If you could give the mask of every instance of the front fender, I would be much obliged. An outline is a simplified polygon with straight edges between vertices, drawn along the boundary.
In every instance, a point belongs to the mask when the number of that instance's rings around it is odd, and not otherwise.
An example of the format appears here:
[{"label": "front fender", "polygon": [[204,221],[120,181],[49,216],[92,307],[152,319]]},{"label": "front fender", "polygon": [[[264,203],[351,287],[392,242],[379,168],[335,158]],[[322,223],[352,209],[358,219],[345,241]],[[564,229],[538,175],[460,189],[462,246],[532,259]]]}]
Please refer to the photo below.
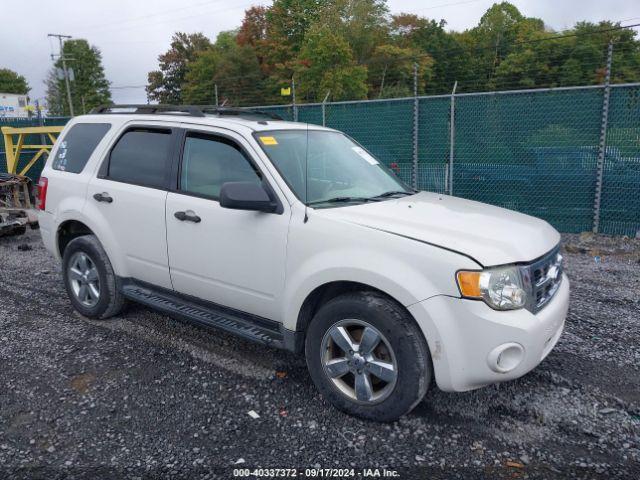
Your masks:
[{"label": "front fender", "polygon": [[406,307],[439,294],[459,296],[455,281],[455,271],[465,268],[477,268],[477,264],[468,258],[457,253],[388,233],[351,224],[339,223],[316,215],[307,225],[291,225],[288,245],[286,285],[283,300],[282,318],[285,328],[297,331],[299,313],[307,297],[317,288],[329,283],[339,281],[357,282],[382,291]]},{"label": "front fender", "polygon": [[[342,252],[327,252],[308,259],[288,280],[288,287],[285,292],[284,304],[286,309],[283,316],[286,328],[293,330],[297,328],[298,315],[305,300],[317,288],[332,282],[341,281],[357,282],[382,291],[396,300],[403,305],[407,306],[420,301],[420,297],[429,298],[436,291],[435,287],[427,278],[392,258],[378,259],[397,275],[389,276],[364,265],[358,260],[364,260],[362,251]],[[336,261],[337,258],[343,258],[346,253],[353,259],[348,265]],[[407,288],[407,284],[411,284],[416,288]],[[418,295],[418,291],[424,292]]]}]

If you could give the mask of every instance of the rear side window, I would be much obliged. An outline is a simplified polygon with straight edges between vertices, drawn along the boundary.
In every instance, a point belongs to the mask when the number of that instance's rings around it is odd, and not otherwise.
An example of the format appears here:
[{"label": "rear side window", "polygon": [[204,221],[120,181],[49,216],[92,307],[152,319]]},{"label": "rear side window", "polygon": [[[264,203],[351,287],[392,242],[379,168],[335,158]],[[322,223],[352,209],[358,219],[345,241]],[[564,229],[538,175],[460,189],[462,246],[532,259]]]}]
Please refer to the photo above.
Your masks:
[{"label": "rear side window", "polygon": [[60,143],[52,164],[52,169],[74,173],[80,173],[84,168],[97,145],[104,137],[111,127],[111,124],[103,123],[78,123],[71,127]]},{"label": "rear side window", "polygon": [[155,188],[164,188],[171,150],[172,140],[171,130],[149,129],[131,129],[122,135],[111,152],[110,157],[107,178],[113,180]]}]

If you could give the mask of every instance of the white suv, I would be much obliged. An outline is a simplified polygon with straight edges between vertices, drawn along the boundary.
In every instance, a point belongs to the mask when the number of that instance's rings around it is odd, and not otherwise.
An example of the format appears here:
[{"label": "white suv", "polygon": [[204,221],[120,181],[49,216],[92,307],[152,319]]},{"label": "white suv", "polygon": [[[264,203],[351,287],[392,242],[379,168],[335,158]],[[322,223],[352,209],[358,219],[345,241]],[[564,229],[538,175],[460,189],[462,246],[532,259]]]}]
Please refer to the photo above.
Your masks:
[{"label": "white suv", "polygon": [[423,397],[433,380],[444,391],[464,391],[522,376],[540,363],[556,344],[563,329],[569,301],[569,283],[562,270],[558,232],[542,220],[492,206],[439,194],[411,190],[356,141],[338,131],[309,124],[285,122],[264,113],[242,110],[150,105],[101,108],[69,121],[50,156],[39,183],[39,218],[44,245],[62,262],[63,279],[73,306],[84,316],[103,319],[118,314],[127,299],[203,325],[212,326],[255,341],[305,354],[313,383],[334,406],[355,416],[390,422],[411,410]]}]

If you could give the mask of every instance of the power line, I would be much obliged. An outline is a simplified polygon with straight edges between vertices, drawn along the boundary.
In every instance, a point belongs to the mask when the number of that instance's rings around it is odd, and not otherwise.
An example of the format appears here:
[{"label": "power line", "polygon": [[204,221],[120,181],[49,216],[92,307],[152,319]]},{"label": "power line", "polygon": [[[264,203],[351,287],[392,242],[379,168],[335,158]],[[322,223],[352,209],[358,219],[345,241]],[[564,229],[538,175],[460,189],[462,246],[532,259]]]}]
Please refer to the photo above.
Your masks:
[{"label": "power line", "polygon": [[127,89],[135,89],[146,88],[147,85],[125,85],[123,86],[109,86],[110,90]]},{"label": "power line", "polygon": [[100,30],[101,28],[108,27],[112,25],[116,25],[144,20],[154,17],[156,17],[179,11],[196,8],[207,5],[220,2],[225,0],[208,0],[203,2],[177,8],[175,8],[142,16],[130,18],[123,20],[114,22],[95,24],[81,28],[79,31],[85,31],[89,30],[93,31],[96,29]]},{"label": "power line", "polygon": [[441,4],[417,9],[413,9],[409,11],[403,11],[400,13],[411,13],[424,11],[453,6],[464,5],[472,3],[476,3],[480,1],[489,1],[487,0],[467,0],[463,1],[448,3]]},{"label": "power line", "polygon": [[[601,34],[640,26],[640,23],[636,24],[620,26],[586,32],[576,32],[569,34],[564,34],[525,41],[514,42],[509,46],[518,46],[538,43],[573,37],[578,37]],[[486,86],[486,82],[492,79],[481,73],[476,72],[476,74],[471,74],[458,79],[461,85],[477,84]],[[268,79],[261,71],[248,75],[232,76],[215,79],[215,83],[222,85],[226,82],[241,79],[246,79],[255,78],[260,81]],[[456,51],[464,51],[470,53],[486,50],[494,50],[496,46],[475,46],[468,50],[461,46],[445,50],[439,52],[444,54]],[[423,57],[431,57],[432,55],[428,53],[423,53],[410,56],[396,57],[386,63],[394,63],[413,60]],[[235,90],[234,94],[250,92],[258,92],[262,90],[261,85],[256,85],[255,89],[249,91],[247,86],[236,85],[226,88],[232,88]],[[146,88],[148,85],[123,85],[110,87],[113,90],[136,89]],[[502,80],[495,80],[504,88],[511,86],[522,86],[518,81],[508,82]],[[587,65],[583,60],[580,64],[587,69],[601,67],[605,64],[598,62],[591,62]],[[557,68],[562,66],[561,62],[548,64],[552,68]],[[576,58],[576,55],[571,54],[569,58]],[[616,44],[622,44],[622,41],[617,41]],[[409,83],[409,78],[405,80]]]},{"label": "power line", "polygon": [[[509,45],[510,47],[551,41],[567,38],[594,35],[636,27],[640,26],[640,22],[632,25],[620,26],[587,32],[578,32],[553,36],[537,39],[518,41],[514,42]],[[444,54],[456,52],[462,52],[471,53],[486,50],[494,51],[496,49],[496,45],[483,46],[477,45],[468,48],[462,45],[460,45],[453,48],[441,50],[438,53]],[[432,54],[426,52],[408,56],[398,56],[394,58],[394,61],[403,61],[419,58],[428,57],[432,57]],[[570,29],[565,31],[570,31]]]},{"label": "power line", "polygon": [[[170,20],[174,22],[178,22],[189,19],[203,16],[204,15],[210,15],[215,13],[231,11],[248,7],[254,4],[254,2],[230,7],[227,6],[223,8],[191,15],[175,18],[171,18]],[[103,30],[100,30],[96,33],[109,33],[136,28],[141,28],[158,25],[164,23],[169,19],[160,19],[159,21],[148,23],[142,23],[138,25],[134,25],[111,28],[107,28]]]}]

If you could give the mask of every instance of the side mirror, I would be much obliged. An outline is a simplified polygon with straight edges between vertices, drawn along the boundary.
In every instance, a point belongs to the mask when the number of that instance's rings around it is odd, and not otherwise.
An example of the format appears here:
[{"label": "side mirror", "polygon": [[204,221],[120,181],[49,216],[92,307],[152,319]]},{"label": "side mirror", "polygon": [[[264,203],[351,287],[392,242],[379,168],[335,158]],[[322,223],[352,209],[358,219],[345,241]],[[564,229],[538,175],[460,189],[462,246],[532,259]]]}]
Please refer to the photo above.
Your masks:
[{"label": "side mirror", "polygon": [[254,182],[227,182],[222,185],[220,192],[220,197],[219,202],[221,207],[230,209],[245,210],[267,212],[274,212],[277,208],[277,204],[270,197],[268,193],[262,185]]}]

